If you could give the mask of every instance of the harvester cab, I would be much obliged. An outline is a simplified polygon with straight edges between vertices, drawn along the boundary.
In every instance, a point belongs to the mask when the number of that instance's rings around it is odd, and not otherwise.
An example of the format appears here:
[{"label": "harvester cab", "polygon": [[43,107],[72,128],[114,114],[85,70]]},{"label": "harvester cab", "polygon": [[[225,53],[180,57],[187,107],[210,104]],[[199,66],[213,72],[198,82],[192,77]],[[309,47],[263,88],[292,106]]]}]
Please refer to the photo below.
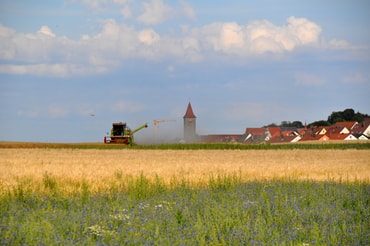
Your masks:
[{"label": "harvester cab", "polygon": [[123,144],[130,145],[134,144],[134,133],[149,126],[146,123],[139,127],[133,130],[132,130],[128,127],[126,123],[119,122],[117,123],[113,123],[112,126],[110,133],[110,136],[105,136],[104,139],[104,143]]},{"label": "harvester cab", "polygon": [[111,131],[110,135],[111,137],[118,136],[123,136],[125,135],[124,132],[126,128],[126,123],[119,122],[121,123],[114,123],[113,122]]}]

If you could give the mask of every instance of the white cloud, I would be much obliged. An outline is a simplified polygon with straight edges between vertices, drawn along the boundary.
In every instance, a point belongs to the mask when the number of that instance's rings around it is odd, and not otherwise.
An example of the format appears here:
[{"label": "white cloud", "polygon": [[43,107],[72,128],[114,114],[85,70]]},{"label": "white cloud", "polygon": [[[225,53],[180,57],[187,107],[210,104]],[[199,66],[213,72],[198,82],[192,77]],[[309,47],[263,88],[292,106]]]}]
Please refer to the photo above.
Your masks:
[{"label": "white cloud", "polygon": [[128,6],[124,6],[123,8],[122,6],[121,12],[122,16],[126,19],[131,18],[132,16],[131,8]]},{"label": "white cloud", "polygon": [[102,66],[111,67],[115,65],[121,58],[125,58],[130,56],[131,50],[135,50],[134,49],[133,45],[137,42],[135,37],[136,33],[133,29],[124,24],[118,24],[114,19],[107,19],[102,24],[102,31],[88,39],[85,38],[79,42],[75,44],[74,49],[80,48],[79,52],[81,57],[84,57],[85,54],[89,63],[94,66]]},{"label": "white cloud", "polygon": [[293,39],[297,39],[302,44],[306,44],[317,43],[319,39],[319,36],[321,32],[321,27],[305,18],[297,18],[293,16],[288,18],[288,24],[287,28]]},{"label": "white cloud", "polygon": [[193,20],[196,18],[196,14],[194,9],[192,8],[190,4],[184,1],[179,2],[181,3],[181,10],[186,17]]},{"label": "white cloud", "polygon": [[3,25],[0,22],[0,37],[8,37],[13,35],[17,32],[16,31]]},{"label": "white cloud", "polygon": [[[224,22],[213,23],[192,29],[188,27],[184,29],[181,36],[162,35],[152,27],[139,30],[132,26],[109,19],[102,21],[100,31],[93,35],[83,34],[80,39],[76,40],[58,36],[47,26],[43,25],[38,32],[25,34],[17,32],[0,24],[0,69],[0,73],[19,74],[30,74],[42,76],[56,76],[60,77],[96,73],[104,73],[117,68],[123,61],[133,58],[156,60],[171,58],[187,62],[198,62],[216,54],[218,56],[250,58],[268,53],[279,54],[286,52],[292,52],[299,47],[310,45],[319,45],[321,29],[317,24],[304,18],[289,17],[285,25],[278,26],[268,21],[253,21],[244,25],[233,22]],[[146,10],[143,18],[152,23],[157,23],[168,17],[164,14],[172,10],[160,0],[154,0],[144,4]],[[345,47],[345,41],[332,41],[330,44]],[[122,0],[122,4],[129,2]],[[102,4],[103,0],[96,3]],[[120,4],[119,0],[115,3]]]},{"label": "white cloud", "polygon": [[160,35],[155,32],[154,30],[150,29],[146,29],[139,32],[138,37],[140,41],[141,42],[147,44],[145,45],[150,45],[154,43],[159,41],[160,39]]},{"label": "white cloud", "polygon": [[54,37],[56,36],[48,26],[44,25],[45,26],[42,26],[38,32],[40,34],[50,37]]},{"label": "white cloud", "polygon": [[184,57],[185,60],[188,60],[192,62],[197,62],[201,60],[202,60],[201,50],[199,41],[195,38],[191,37],[186,37],[181,40],[181,48],[179,48],[183,51],[178,53],[184,53],[180,56]]},{"label": "white cloud", "polygon": [[[36,64],[18,65],[4,64],[0,64],[0,73],[13,74],[20,74],[18,75],[27,74],[40,76],[53,77],[66,77],[72,74],[75,75],[84,75],[84,74],[96,72],[96,70],[90,69],[88,67],[79,65],[71,64]],[[99,72],[104,72],[103,70]]]},{"label": "white cloud", "polygon": [[244,44],[244,39],[242,29],[240,26],[235,23],[227,23],[223,25],[221,32],[221,42],[223,46],[223,47],[228,48],[235,46],[236,47],[242,47]]},{"label": "white cloud", "polygon": [[224,23],[215,23],[194,29],[193,34],[197,39],[201,41],[204,47],[216,51],[243,56],[262,54],[269,52],[274,53],[279,53],[287,51],[291,51],[300,46],[305,45],[317,44],[322,29],[315,23],[303,18],[291,17],[287,19],[287,24],[283,26],[277,26],[267,21],[253,21],[246,25],[240,25],[234,22]]},{"label": "white cloud", "polygon": [[154,25],[162,23],[167,18],[169,18],[172,12],[173,11],[171,7],[167,5],[161,0],[152,0],[149,2],[143,3],[142,6],[143,10],[143,14],[138,17],[137,19],[138,21],[147,25]]}]

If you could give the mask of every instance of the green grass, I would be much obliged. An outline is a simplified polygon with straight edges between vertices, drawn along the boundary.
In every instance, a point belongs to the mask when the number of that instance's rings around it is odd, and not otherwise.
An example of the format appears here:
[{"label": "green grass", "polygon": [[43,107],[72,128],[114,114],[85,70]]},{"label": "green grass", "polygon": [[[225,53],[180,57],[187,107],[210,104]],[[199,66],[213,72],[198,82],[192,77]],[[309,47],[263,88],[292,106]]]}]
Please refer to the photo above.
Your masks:
[{"label": "green grass", "polygon": [[[91,194],[87,183],[74,195],[65,195],[58,193],[56,181],[53,177],[45,174],[43,183],[51,192],[47,194],[39,194],[31,192],[25,183],[19,185],[15,191],[4,192],[0,199],[0,245],[63,245],[67,244],[82,245],[369,245],[370,231],[369,227],[370,215],[370,184],[360,182],[322,182],[289,180],[241,183],[239,174],[210,176],[208,188],[195,188],[190,186],[183,180],[174,180],[167,186],[158,176],[152,182],[143,175],[125,181],[125,187],[101,194]],[[117,173],[117,178],[123,178]]]}]

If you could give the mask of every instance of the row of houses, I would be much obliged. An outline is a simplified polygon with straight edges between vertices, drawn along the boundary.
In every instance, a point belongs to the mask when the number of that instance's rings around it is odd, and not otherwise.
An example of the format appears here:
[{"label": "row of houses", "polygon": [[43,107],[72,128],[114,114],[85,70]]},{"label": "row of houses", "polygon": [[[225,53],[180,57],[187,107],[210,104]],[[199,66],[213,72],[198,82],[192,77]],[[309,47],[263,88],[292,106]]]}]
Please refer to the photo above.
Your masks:
[{"label": "row of houses", "polygon": [[251,128],[246,128],[245,133],[240,135],[236,134],[203,135],[199,136],[199,141],[204,142],[231,142],[254,143],[268,142],[271,143],[286,143],[290,142],[313,141],[343,140],[370,140],[370,118],[365,118],[364,122],[337,122],[331,126],[316,126],[300,128],[292,127],[273,127]]}]

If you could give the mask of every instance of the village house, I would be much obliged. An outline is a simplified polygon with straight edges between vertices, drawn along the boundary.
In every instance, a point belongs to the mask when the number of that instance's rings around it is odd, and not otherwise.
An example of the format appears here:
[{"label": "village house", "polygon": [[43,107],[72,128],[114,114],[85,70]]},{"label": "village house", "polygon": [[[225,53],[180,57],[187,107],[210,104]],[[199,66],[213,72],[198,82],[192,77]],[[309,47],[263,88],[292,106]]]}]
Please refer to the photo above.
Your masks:
[{"label": "village house", "polygon": [[245,134],[243,135],[242,140],[243,143],[259,143],[268,141],[270,139],[270,135],[267,129],[265,128],[246,128]]},{"label": "village house", "polygon": [[356,124],[351,130],[353,135],[358,139],[361,140],[369,140],[370,138],[370,118],[365,118],[365,120],[361,123]]},{"label": "village house", "polygon": [[242,140],[242,142],[247,143],[256,143],[265,142],[274,143],[291,142],[295,142],[299,141],[301,137],[297,130],[297,128],[293,127],[267,127],[263,128],[246,128],[246,131]]},{"label": "village house", "polygon": [[256,144],[265,142],[272,143],[292,143],[302,141],[318,141],[341,140],[370,140],[370,118],[365,118],[363,122],[360,123],[355,121],[345,122],[337,122],[333,125],[329,126],[314,126],[301,128],[291,127],[280,127],[276,126],[270,127],[250,128],[246,128],[244,134],[219,134],[197,135],[196,130],[196,117],[189,101],[184,117],[184,138],[186,142],[224,143],[235,143],[237,142],[249,144]]},{"label": "village house", "polygon": [[364,122],[360,123],[354,121],[352,122],[337,122],[331,126],[325,126],[313,127],[305,132],[300,141],[310,141],[314,140],[318,141],[335,140],[369,140],[370,128],[370,118],[365,118]]}]

